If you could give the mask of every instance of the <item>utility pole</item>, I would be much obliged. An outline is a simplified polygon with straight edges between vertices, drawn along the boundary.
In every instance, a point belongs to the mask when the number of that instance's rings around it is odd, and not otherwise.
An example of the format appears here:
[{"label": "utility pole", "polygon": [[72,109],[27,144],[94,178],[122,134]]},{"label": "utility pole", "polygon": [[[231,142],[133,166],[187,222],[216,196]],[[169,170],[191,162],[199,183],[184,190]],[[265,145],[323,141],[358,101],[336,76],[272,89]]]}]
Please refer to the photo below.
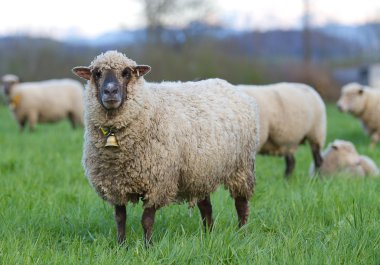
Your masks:
[{"label": "utility pole", "polygon": [[303,25],[303,60],[305,65],[309,65],[310,64],[311,56],[311,39],[310,20],[310,0],[303,0],[304,4]]}]

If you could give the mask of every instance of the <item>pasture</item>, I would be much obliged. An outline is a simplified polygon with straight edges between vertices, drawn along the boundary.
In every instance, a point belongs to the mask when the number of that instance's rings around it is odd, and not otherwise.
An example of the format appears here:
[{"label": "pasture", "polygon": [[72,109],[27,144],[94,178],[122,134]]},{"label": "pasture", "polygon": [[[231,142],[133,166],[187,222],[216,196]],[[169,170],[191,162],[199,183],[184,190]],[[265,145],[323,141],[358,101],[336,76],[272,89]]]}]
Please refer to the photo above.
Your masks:
[{"label": "pasture", "polygon": [[[295,173],[289,181],[283,179],[284,159],[259,156],[257,160],[257,180],[256,191],[250,203],[251,214],[247,225],[239,230],[233,201],[225,190],[220,189],[211,196],[215,225],[212,233],[204,233],[198,209],[188,209],[186,204],[169,206],[158,211],[153,234],[154,245],[146,250],[144,246],[142,229],[140,223],[141,205],[127,207],[127,248],[118,246],[116,242],[116,229],[113,216],[113,208],[98,197],[87,182],[81,164],[83,129],[72,130],[67,121],[54,125],[38,125],[34,133],[20,133],[7,108],[0,106],[0,264],[7,264],[380,264],[380,178],[313,180],[308,176],[311,154],[308,146],[301,146],[296,155],[297,162]],[[336,138],[351,140],[356,144],[358,151],[371,157],[380,165],[380,145],[374,150],[369,150],[369,140],[363,133],[358,121],[346,114],[340,114],[332,104],[328,109],[328,142]]]}]

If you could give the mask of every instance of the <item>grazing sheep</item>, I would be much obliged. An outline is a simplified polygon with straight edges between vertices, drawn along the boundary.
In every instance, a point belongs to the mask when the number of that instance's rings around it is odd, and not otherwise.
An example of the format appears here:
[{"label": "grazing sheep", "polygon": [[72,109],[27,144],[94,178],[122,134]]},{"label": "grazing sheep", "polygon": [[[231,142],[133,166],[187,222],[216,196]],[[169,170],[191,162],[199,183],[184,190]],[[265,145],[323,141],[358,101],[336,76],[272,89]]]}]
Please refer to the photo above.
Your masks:
[{"label": "grazing sheep", "polygon": [[292,174],[295,166],[295,159],[294,154],[299,144],[304,143],[307,139],[310,144],[315,164],[317,168],[322,164],[321,149],[324,145],[326,136],[326,113],[325,106],[321,98],[315,90],[309,86],[303,84],[291,83],[278,83],[278,84],[258,86],[248,85],[239,85],[238,88],[256,99],[259,108],[260,118],[260,145],[258,151],[262,154],[276,155],[285,157],[286,166],[285,175],[287,177]]},{"label": "grazing sheep", "polygon": [[80,82],[70,79],[51,80],[36,82],[18,83],[18,77],[11,75],[7,75],[3,77],[3,81],[6,93],[8,96],[9,106],[19,124],[21,132],[28,121],[30,131],[32,131],[37,123],[56,122],[68,117],[74,129],[78,125],[83,125],[83,106],[82,102],[83,86]]},{"label": "grazing sheep", "polygon": [[379,119],[380,111],[380,89],[374,89],[361,85],[357,83],[349,83],[342,88],[341,96],[337,103],[338,109],[343,112],[348,112],[354,116],[360,119],[365,130],[371,138],[371,148],[374,148],[380,139],[380,117]]},{"label": "grazing sheep", "polygon": [[150,66],[140,65],[117,51],[109,51],[96,57],[89,67],[75,67],[72,72],[88,81],[85,91],[85,138],[83,160],[85,172],[90,182],[99,195],[115,207],[115,215],[118,231],[118,242],[123,243],[125,239],[126,203],[130,202],[135,203],[142,199],[144,208],[142,219],[145,243],[150,243],[156,210],[172,202],[188,201],[191,207],[197,202],[205,227],[212,228],[212,208],[209,195],[222,183],[229,191],[234,199],[240,226],[246,224],[249,211],[248,202],[252,195],[255,182],[254,164],[256,147],[258,139],[258,120],[255,101],[237,90],[226,81],[215,79],[196,82],[177,82],[145,83],[143,76],[150,71]]},{"label": "grazing sheep", "polygon": [[[324,151],[322,155],[323,157],[323,161],[322,165],[319,170],[320,176],[330,176],[339,175],[360,177],[369,176],[375,176],[379,174],[379,170],[373,160],[366,156],[359,155],[355,147],[351,142],[342,140],[336,140],[331,143],[328,146]],[[311,167],[311,174],[315,174],[313,164]]]}]

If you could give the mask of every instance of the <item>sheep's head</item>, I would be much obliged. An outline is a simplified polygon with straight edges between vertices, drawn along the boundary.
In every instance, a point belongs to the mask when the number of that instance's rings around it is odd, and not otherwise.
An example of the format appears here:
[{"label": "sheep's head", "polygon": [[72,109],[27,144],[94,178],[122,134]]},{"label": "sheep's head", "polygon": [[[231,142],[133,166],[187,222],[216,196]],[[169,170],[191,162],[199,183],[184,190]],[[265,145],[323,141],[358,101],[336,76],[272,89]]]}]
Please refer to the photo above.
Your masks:
[{"label": "sheep's head", "polygon": [[329,144],[325,157],[325,160],[333,160],[339,168],[343,168],[349,166],[358,166],[360,163],[360,159],[356,149],[354,145],[350,142],[342,140],[336,140]]},{"label": "sheep's head", "polygon": [[130,91],[129,87],[143,76],[151,70],[150,66],[144,65],[138,65],[132,60],[121,53],[114,51],[109,51],[96,57],[89,67],[83,67],[81,66],[73,68],[74,74],[89,81],[91,83],[90,88],[95,88],[99,102],[107,110],[114,110],[119,108],[128,97]]},{"label": "sheep's head", "polygon": [[357,83],[352,83],[345,85],[342,89],[342,91],[341,96],[337,102],[337,106],[339,110],[343,112],[347,112],[347,111],[357,116],[361,114],[365,107],[365,95],[367,90],[368,89]]},{"label": "sheep's head", "polygon": [[2,80],[4,92],[7,96],[9,96],[12,88],[15,84],[19,83],[20,80],[19,79],[17,76],[11,74],[7,74],[2,77]]}]

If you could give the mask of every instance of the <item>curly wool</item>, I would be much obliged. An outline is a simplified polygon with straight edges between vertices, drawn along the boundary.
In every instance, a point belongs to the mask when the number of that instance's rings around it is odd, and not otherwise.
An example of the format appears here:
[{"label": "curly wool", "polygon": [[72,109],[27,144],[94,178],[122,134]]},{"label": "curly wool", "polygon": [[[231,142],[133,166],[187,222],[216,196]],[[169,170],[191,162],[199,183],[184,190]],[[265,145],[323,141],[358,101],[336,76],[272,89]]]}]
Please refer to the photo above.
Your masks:
[{"label": "curly wool", "polygon": [[324,146],[326,137],[326,113],[325,106],[321,98],[315,90],[309,86],[303,84],[291,83],[279,83],[277,84],[257,86],[249,85],[238,85],[239,89],[256,99],[260,113],[260,146],[258,149],[259,153],[282,156],[295,153],[299,144],[305,140],[318,144],[321,148]]},{"label": "curly wool", "polygon": [[[236,91],[232,85],[220,79],[213,79],[196,82],[177,82],[145,83],[144,78],[133,76],[128,84],[127,91],[128,97],[118,110],[106,112],[99,103],[94,81],[92,79],[88,82],[85,97],[85,137],[83,163],[87,177],[94,188],[102,198],[115,205],[122,205],[130,201],[135,202],[141,197],[145,207],[161,207],[170,203],[186,200],[191,206],[211,193],[222,183],[230,192],[233,197],[241,196],[248,199],[252,196],[255,179],[254,167],[255,152],[259,137],[257,111],[255,101],[247,96]],[[116,52],[108,52],[99,56],[91,63],[91,67],[100,67],[118,69],[135,66],[135,62]],[[119,148],[105,148],[105,139],[99,129],[101,127],[113,127],[119,144]]]}]

